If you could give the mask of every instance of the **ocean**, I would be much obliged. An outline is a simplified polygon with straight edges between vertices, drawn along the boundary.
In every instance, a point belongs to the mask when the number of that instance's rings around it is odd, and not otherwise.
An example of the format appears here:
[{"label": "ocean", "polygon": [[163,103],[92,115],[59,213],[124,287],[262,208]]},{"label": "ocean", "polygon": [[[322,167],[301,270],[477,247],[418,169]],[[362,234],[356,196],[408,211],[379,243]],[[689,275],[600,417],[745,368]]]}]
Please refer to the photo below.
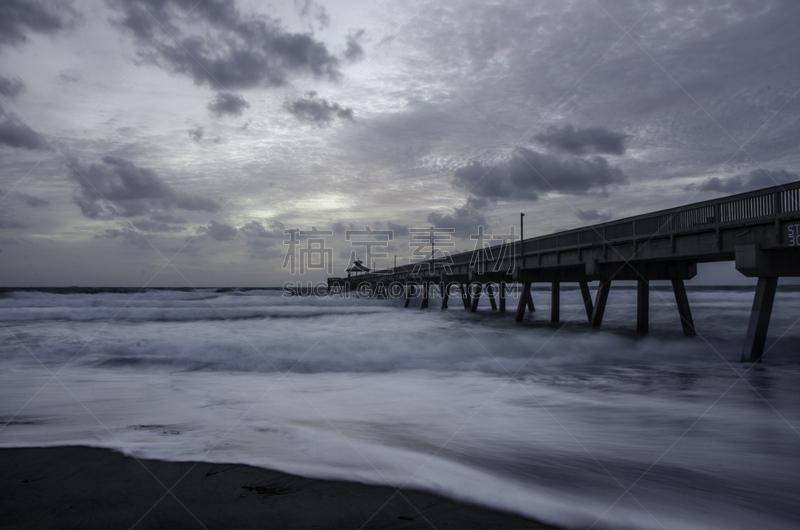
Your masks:
[{"label": "ocean", "polygon": [[453,298],[445,312],[434,299],[430,309],[403,308],[403,300],[284,295],[280,290],[13,291],[0,294],[0,447],[79,445],[110,448],[143,458],[251,464],[305,476],[416,488],[574,528],[797,528],[800,519],[800,291],[779,286],[763,363],[738,363],[753,297],[753,288],[689,288],[689,295],[698,336],[683,337],[672,292],[661,286],[651,291],[650,334],[635,334],[636,291],[615,286],[611,290],[602,331],[589,329],[578,289],[562,288],[560,326],[549,324],[549,290],[533,291],[536,312],[515,324],[513,296],[506,314],[491,311],[485,297],[477,313],[469,313]]}]

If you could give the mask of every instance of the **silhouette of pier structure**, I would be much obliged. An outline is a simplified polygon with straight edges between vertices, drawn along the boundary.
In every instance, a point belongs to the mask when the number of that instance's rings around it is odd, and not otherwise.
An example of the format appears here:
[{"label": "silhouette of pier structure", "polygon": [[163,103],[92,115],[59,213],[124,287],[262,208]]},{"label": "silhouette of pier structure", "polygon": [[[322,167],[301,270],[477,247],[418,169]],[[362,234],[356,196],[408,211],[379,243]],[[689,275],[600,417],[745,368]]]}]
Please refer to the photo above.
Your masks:
[{"label": "silhouette of pier structure", "polygon": [[[736,269],[745,276],[758,278],[750,319],[744,341],[741,361],[761,361],[779,277],[800,277],[800,182],[787,184],[523,240],[344,278],[328,278],[328,293],[359,291],[373,297],[404,295],[406,308],[421,293],[421,308],[428,308],[432,286],[441,292],[442,309],[448,308],[450,296],[459,296],[465,310],[476,312],[481,295],[487,295],[493,310],[506,311],[506,295],[510,286],[521,289],[515,319],[521,323],[526,310],[534,312],[531,285],[548,282],[551,286],[551,322],[559,323],[561,283],[578,283],[589,325],[596,330],[601,326],[612,281],[632,280],[637,282],[637,331],[645,333],[649,327],[649,281],[671,280],[683,332],[688,336],[696,333],[684,282],[696,276],[698,263],[734,261]],[[589,282],[599,282],[593,301],[590,293]]]}]

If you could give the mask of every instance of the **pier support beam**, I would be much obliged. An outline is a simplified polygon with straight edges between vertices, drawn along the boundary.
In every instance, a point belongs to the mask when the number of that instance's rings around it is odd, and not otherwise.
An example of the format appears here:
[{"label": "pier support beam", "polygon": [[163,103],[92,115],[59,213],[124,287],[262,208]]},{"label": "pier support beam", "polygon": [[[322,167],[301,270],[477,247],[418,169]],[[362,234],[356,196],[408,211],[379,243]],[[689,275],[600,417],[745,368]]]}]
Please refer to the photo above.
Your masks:
[{"label": "pier support beam", "polygon": [[406,296],[404,308],[408,308],[410,303],[411,298],[416,294],[414,285],[406,284]]},{"label": "pier support beam", "polygon": [[639,278],[637,285],[637,332],[642,333],[647,333],[649,329],[649,280]]},{"label": "pier support beam", "polygon": [[523,285],[516,314],[516,322],[522,322],[524,315],[526,307],[529,307],[533,305],[530,291],[531,287],[531,282],[524,282]]},{"label": "pier support beam", "polygon": [[499,311],[504,313],[506,310],[506,282],[500,282],[499,287]]},{"label": "pier support beam", "polygon": [[743,362],[760,362],[762,357],[778,281],[778,277],[759,277],[747,331],[744,343],[741,360]]},{"label": "pier support beam", "polygon": [[593,305],[590,292],[587,281],[579,281],[580,290],[581,292],[587,316],[587,320],[591,323],[593,311]]},{"label": "pier support beam", "polygon": [[551,283],[551,323],[558,323],[560,319],[560,282],[555,281]]},{"label": "pier support beam", "polygon": [[495,298],[494,292],[491,282],[486,285],[487,294],[488,298],[489,298],[492,310],[495,311],[497,310],[497,304]]},{"label": "pier support beam", "polygon": [[464,307],[465,310],[469,310],[471,306],[469,290],[468,289],[468,285],[463,283],[459,283],[459,287],[461,292],[461,296]]},{"label": "pier support beam", "polygon": [[443,310],[448,308],[448,303],[450,287],[449,284],[442,282],[440,286],[442,297],[442,304],[441,309]]},{"label": "pier support beam", "polygon": [[672,279],[672,284],[684,334],[687,336],[695,336],[696,333],[691,313],[690,307],[683,280],[681,279]]},{"label": "pier support beam", "polygon": [[601,326],[611,284],[611,279],[607,280],[601,280],[597,290],[596,297],[590,321],[591,327],[598,330]]},{"label": "pier support beam", "polygon": [[476,283],[476,291],[472,295],[472,299],[471,312],[476,312],[481,295],[483,286],[482,283]]},{"label": "pier support beam", "polygon": [[428,308],[429,302],[429,294],[430,282],[425,281],[427,282],[423,282],[422,290],[423,294],[420,309],[424,309]]}]

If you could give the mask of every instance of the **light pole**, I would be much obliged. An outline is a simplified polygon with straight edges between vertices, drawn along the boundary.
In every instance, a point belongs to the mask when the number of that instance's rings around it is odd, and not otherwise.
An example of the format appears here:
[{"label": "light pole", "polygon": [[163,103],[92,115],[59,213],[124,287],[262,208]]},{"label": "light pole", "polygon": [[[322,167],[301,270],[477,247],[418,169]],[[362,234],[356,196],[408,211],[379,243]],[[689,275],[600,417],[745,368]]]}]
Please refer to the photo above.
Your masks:
[{"label": "light pole", "polygon": [[435,250],[435,241],[434,228],[431,224],[430,228],[431,234],[431,260],[435,259],[434,258]]},{"label": "light pole", "polygon": [[522,260],[523,244],[524,239],[523,232],[523,219],[525,214],[524,213],[520,213],[520,250],[519,255],[520,253],[520,257]]}]

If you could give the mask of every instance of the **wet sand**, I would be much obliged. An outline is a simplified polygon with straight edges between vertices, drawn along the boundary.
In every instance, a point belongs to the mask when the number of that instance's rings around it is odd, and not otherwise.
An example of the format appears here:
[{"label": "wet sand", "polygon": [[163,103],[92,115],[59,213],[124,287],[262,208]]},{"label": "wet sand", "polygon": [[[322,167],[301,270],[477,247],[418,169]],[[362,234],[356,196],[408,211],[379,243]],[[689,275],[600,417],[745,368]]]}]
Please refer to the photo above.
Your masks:
[{"label": "wet sand", "polygon": [[554,528],[519,516],[456,502],[429,493],[356,483],[310,479],[245,465],[138,460],[110,450],[84,447],[0,448],[0,527],[10,528],[245,528],[388,529],[392,528],[465,529],[550,529]]}]

